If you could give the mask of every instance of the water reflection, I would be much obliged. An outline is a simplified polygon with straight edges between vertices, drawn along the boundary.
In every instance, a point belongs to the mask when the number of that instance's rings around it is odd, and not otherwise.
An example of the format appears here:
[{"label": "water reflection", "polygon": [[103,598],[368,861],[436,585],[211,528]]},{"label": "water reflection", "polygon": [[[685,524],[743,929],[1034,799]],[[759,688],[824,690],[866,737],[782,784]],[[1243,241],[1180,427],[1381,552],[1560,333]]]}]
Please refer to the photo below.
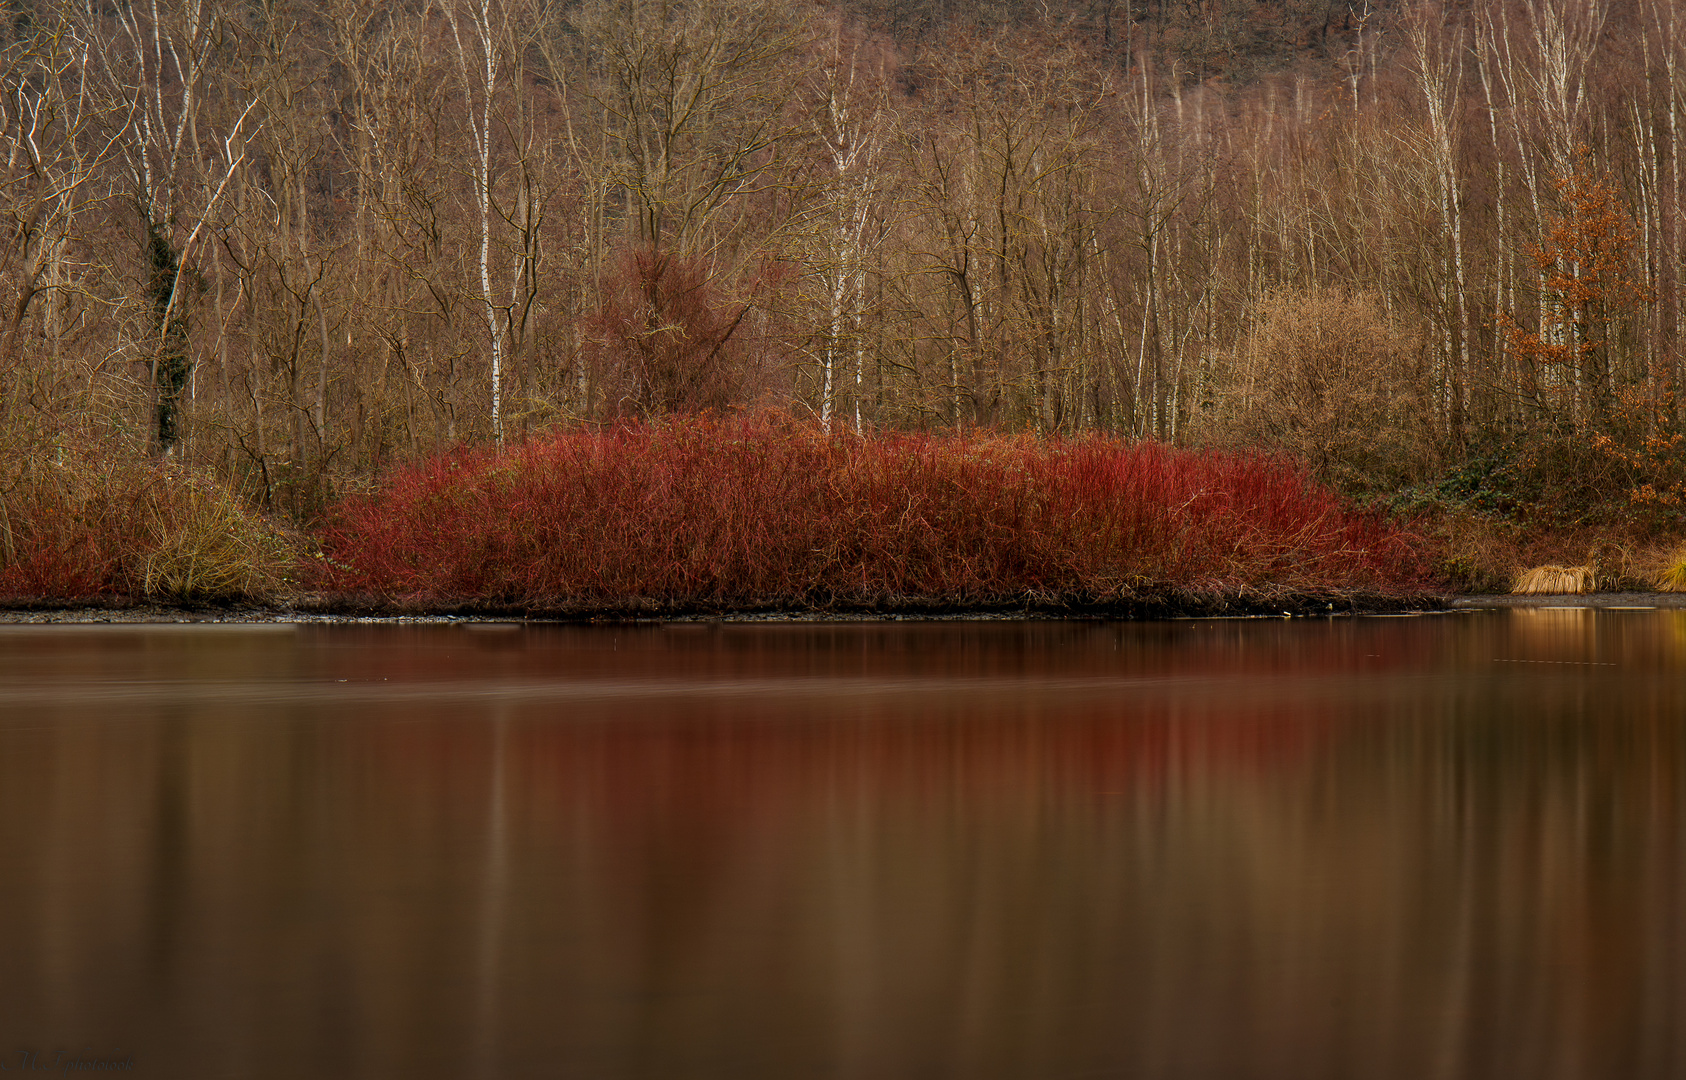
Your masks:
[{"label": "water reflection", "polygon": [[1686,768],[1686,625],[1680,612],[1525,611],[1399,619],[1120,625],[982,624],[600,628],[12,628],[0,636],[0,1052],[125,1048],[140,1072],[166,1076],[1005,1077],[1644,1077],[1686,1072],[1686,930],[1681,784]]}]

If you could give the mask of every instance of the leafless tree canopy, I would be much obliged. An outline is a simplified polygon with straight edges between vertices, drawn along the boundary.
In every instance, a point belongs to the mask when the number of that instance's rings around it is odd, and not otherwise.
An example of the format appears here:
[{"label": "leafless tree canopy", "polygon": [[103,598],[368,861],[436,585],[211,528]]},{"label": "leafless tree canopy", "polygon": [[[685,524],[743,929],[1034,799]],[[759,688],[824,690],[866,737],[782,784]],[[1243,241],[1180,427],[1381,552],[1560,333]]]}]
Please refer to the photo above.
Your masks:
[{"label": "leafless tree canopy", "polygon": [[772,400],[830,427],[1106,431],[1179,443],[1264,443],[1303,454],[1329,477],[1406,484],[1478,444],[1534,430],[1675,432],[1679,424],[1686,21],[1667,0],[1488,0],[1457,7],[1283,1],[1272,5],[864,0],[839,7],[768,0],[486,0],[43,3],[7,7],[0,80],[0,422],[9,436],[42,440],[91,421],[132,448],[213,466],[258,504],[302,514],[389,462],[462,440],[509,440],[537,427]]}]

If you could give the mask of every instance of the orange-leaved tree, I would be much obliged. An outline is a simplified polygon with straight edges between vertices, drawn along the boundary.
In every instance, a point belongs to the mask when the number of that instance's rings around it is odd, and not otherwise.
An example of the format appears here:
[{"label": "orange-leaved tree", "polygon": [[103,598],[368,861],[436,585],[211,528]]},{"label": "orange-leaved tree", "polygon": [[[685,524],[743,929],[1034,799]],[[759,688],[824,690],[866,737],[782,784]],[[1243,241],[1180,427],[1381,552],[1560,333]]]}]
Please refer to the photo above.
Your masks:
[{"label": "orange-leaved tree", "polygon": [[1655,299],[1631,273],[1633,239],[1626,212],[1608,174],[1594,175],[1590,151],[1583,147],[1578,150],[1576,170],[1555,180],[1562,209],[1530,252],[1538,270],[1541,292],[1539,330],[1525,330],[1509,312],[1498,318],[1508,346],[1520,363],[1524,393],[1544,418],[1570,422],[1575,429],[1606,427],[1617,395],[1618,376],[1613,347],[1621,314]]}]

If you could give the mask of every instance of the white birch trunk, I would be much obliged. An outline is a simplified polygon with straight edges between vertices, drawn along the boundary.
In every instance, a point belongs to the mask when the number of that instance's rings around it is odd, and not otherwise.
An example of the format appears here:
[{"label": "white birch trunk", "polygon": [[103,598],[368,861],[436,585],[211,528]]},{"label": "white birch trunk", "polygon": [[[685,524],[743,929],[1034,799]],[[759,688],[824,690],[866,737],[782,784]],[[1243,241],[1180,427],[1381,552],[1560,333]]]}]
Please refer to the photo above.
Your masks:
[{"label": "white birch trunk", "polygon": [[506,312],[495,302],[491,274],[492,206],[491,120],[501,62],[498,53],[502,37],[496,35],[489,0],[471,0],[467,12],[472,38],[466,42],[459,22],[456,0],[447,0],[443,10],[452,31],[474,153],[472,167],[479,236],[478,265],[481,301],[489,335],[491,424],[495,443],[503,445],[502,386]]}]

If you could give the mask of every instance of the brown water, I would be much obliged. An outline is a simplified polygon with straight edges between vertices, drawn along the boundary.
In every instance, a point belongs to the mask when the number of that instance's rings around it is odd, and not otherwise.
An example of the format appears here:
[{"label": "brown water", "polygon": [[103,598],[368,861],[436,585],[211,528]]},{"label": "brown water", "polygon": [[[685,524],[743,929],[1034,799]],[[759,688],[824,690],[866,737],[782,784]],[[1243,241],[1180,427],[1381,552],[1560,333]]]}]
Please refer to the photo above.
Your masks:
[{"label": "brown water", "polygon": [[0,1066],[43,1070],[81,1059],[129,1062],[135,1074],[174,1077],[1029,1078],[1680,1077],[1686,1065],[1686,612],[1515,611],[1388,619],[1107,624],[911,624],[613,628],[165,627],[0,629]]}]

